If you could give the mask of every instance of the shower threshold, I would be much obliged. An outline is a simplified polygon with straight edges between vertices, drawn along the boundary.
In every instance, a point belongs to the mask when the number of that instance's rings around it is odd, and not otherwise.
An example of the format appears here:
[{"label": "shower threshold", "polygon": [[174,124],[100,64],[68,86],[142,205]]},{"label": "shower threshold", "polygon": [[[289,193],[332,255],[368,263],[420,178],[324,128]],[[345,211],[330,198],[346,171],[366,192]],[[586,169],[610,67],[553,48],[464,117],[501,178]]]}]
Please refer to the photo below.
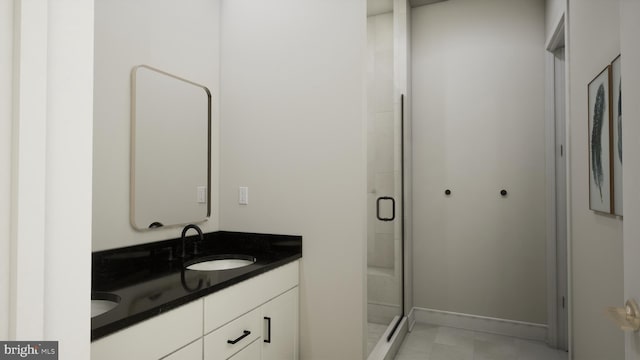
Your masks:
[{"label": "shower threshold", "polygon": [[392,360],[398,351],[401,344],[408,331],[408,324],[406,316],[401,317],[396,315],[395,317],[388,326],[383,335],[379,340],[369,355],[367,360]]}]

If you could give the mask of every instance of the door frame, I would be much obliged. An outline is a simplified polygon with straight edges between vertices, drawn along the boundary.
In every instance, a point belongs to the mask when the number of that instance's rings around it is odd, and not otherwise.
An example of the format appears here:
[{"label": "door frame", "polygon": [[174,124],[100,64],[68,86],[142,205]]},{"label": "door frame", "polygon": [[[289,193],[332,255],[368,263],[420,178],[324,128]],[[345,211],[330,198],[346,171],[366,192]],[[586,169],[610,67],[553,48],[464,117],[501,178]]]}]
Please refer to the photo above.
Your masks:
[{"label": "door frame", "polygon": [[[546,208],[547,212],[546,239],[547,248],[546,252],[547,294],[547,343],[554,348],[565,348],[570,351],[571,347],[571,287],[570,264],[570,242],[569,203],[570,189],[569,172],[566,170],[565,184],[566,194],[566,218],[558,220],[556,182],[558,181],[556,171],[556,120],[555,51],[561,47],[565,47],[565,88],[564,92],[565,111],[564,124],[565,128],[564,145],[564,162],[565,169],[569,170],[569,150],[568,127],[569,121],[567,101],[568,97],[568,41],[566,21],[566,13],[562,13],[556,24],[554,31],[546,43],[545,60],[545,91],[546,97],[545,114],[545,148],[546,170]],[[558,290],[559,278],[562,268],[566,269],[566,296],[565,300],[567,317],[567,333],[566,344],[563,344],[559,330],[561,326],[559,319]],[[558,242],[557,233],[558,221],[563,221],[566,225],[566,257],[559,255],[557,250]]]},{"label": "door frame", "polygon": [[8,340],[56,340],[69,358],[90,358],[90,325],[87,319],[90,311],[91,269],[93,136],[94,0],[56,1],[23,1],[13,1],[12,90],[10,216],[9,244],[11,261],[2,271],[8,271],[9,303]]},{"label": "door frame", "polygon": [[[640,302],[640,287],[637,280],[637,275],[639,267],[636,254],[640,253],[640,242],[638,238],[640,231],[640,202],[634,194],[640,181],[640,166],[634,161],[628,161],[624,164],[623,177],[623,194],[628,194],[623,202],[623,253],[624,275],[624,299],[632,299]],[[640,92],[640,74],[635,65],[640,59],[640,45],[638,45],[636,35],[640,29],[640,25],[637,21],[637,16],[640,12],[640,1],[620,1],[620,53],[624,55],[621,64],[624,77],[622,84],[622,111],[624,119],[637,119],[640,115],[640,109],[635,101],[630,101],[626,99],[637,99]],[[623,140],[623,154],[635,154],[640,149],[640,145],[637,140],[640,132],[640,124],[636,121],[625,121],[622,136]],[[625,332],[625,359],[629,360],[640,359],[640,337],[637,332]],[[623,302],[619,302],[616,306],[621,306]]]}]

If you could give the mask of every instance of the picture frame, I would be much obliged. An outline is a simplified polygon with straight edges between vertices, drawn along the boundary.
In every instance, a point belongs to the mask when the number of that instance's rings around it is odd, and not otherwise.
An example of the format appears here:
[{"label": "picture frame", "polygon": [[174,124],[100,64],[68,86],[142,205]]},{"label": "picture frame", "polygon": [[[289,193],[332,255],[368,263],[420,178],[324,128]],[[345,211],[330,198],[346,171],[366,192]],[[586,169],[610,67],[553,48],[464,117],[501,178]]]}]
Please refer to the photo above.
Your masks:
[{"label": "picture frame", "polygon": [[612,213],[614,208],[612,195],[613,191],[611,154],[611,119],[612,115],[611,106],[611,65],[607,65],[588,85],[588,137],[589,171],[589,208],[595,211],[607,213]]},{"label": "picture frame", "polygon": [[611,96],[612,100],[611,104],[612,120],[611,119],[612,143],[611,159],[612,165],[613,189],[613,206],[612,213],[619,216],[623,216],[623,194],[622,177],[623,173],[622,134],[622,107],[621,68],[621,57],[619,54],[611,63]]}]

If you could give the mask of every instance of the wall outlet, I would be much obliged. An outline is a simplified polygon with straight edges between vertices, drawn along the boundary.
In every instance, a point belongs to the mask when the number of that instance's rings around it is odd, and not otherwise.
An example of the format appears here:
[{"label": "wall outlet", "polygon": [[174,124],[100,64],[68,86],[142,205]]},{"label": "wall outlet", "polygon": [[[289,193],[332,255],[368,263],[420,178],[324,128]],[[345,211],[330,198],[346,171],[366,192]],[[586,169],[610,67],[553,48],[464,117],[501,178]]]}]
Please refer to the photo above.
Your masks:
[{"label": "wall outlet", "polygon": [[239,204],[242,205],[248,205],[248,187],[241,187],[243,186],[239,187]]}]

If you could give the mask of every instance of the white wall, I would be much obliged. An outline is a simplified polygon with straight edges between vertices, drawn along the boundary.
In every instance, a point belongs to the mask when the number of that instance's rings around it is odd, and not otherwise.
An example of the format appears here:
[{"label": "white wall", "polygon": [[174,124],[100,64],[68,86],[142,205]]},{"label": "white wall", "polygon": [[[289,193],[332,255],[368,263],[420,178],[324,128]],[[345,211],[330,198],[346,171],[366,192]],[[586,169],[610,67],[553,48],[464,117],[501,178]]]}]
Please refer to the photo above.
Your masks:
[{"label": "white wall", "polygon": [[12,89],[13,23],[13,1],[2,1],[0,5],[0,123],[0,178],[0,262],[0,317],[0,339],[8,339],[9,309],[9,279],[10,263],[9,259],[10,249],[10,203],[11,157]]},{"label": "white wall", "polygon": [[587,84],[620,53],[620,30],[618,1],[570,1],[569,6],[569,44],[568,55],[569,69],[570,153],[570,225],[572,230],[571,249],[573,355],[575,359],[585,360],[594,359],[623,359],[623,334],[603,314],[603,309],[614,304],[623,304],[622,221],[618,218],[589,211],[588,182],[588,129]]},{"label": "white wall", "polygon": [[545,0],[545,39],[550,39],[553,35],[553,33],[556,29],[557,25],[562,17],[566,11],[566,4],[567,0]]},{"label": "white wall", "polygon": [[[412,9],[412,43],[413,202],[413,250],[414,306],[432,309],[546,324],[545,226],[544,49],[544,2],[525,0],[451,0]],[[499,195],[501,188],[509,192],[505,199]],[[452,196],[444,196],[444,189],[451,189]]]},{"label": "white wall", "polygon": [[206,232],[218,230],[220,216],[218,191],[219,177],[219,104],[220,95],[219,76],[220,0],[200,0],[190,1],[186,4],[178,0],[95,0],[95,97],[94,132],[93,251],[101,250],[178,237],[180,233],[179,227],[140,232],[133,229],[129,222],[130,110],[130,72],[135,65],[146,64],[209,87],[213,97],[212,132],[212,182],[211,186],[212,214],[208,221],[199,225]]},{"label": "white wall", "polygon": [[[362,0],[275,0],[267,2],[259,0],[236,0],[222,2],[222,43],[221,82],[222,86],[221,141],[221,229],[303,235],[300,293],[300,359],[362,359],[364,355],[366,210],[366,163],[365,124],[366,2]],[[249,187],[249,205],[238,205],[238,186]]]}]

